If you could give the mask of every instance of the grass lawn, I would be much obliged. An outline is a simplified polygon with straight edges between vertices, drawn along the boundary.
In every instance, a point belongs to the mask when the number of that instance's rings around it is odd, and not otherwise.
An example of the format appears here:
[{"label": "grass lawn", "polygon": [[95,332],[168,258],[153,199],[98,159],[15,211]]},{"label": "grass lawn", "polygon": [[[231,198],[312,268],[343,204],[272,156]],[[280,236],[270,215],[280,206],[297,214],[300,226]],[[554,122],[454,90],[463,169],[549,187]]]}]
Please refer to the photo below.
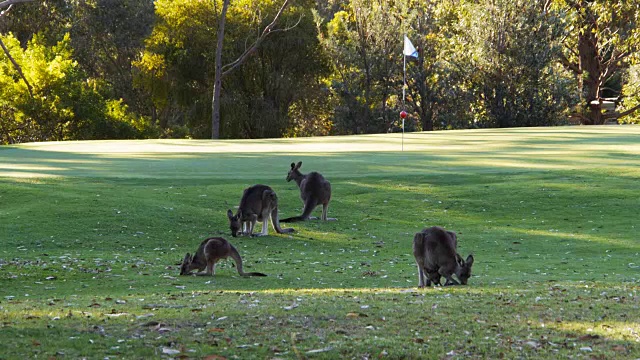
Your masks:
[{"label": "grass lawn", "polygon": [[[245,141],[166,140],[39,143],[0,147],[0,337],[0,359],[44,358],[49,359],[159,358],[194,359],[408,359],[529,358],[640,359],[640,126],[575,127],[474,130],[405,134],[402,146],[400,134]],[[226,213],[237,206],[244,188],[259,183],[270,185],[279,195],[280,218],[299,214],[302,206],[296,184],[284,181],[291,162],[303,161],[302,172],[319,171],[332,183],[333,197],[328,214],[339,221],[293,223],[296,233],[258,237],[231,238]],[[468,286],[417,289],[417,271],[411,252],[413,233],[433,224],[458,232],[460,255],[475,254],[473,274]],[[230,260],[219,263],[215,277],[178,276],[180,260],[209,236],[224,236],[236,246],[245,260],[245,271],[264,272],[269,277],[240,278]]]}]

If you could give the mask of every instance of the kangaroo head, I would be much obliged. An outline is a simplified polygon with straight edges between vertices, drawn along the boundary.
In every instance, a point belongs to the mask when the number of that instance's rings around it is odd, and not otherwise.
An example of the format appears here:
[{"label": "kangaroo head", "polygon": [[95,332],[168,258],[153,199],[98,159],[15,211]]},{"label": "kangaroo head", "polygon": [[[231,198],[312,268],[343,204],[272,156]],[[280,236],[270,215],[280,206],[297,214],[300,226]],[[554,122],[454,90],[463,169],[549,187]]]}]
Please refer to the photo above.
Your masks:
[{"label": "kangaroo head", "polygon": [[242,214],[241,210],[238,210],[238,212],[235,216],[232,211],[229,209],[227,213],[227,214],[230,224],[231,235],[236,238],[238,235],[242,230],[242,222],[241,220]]},{"label": "kangaroo head", "polygon": [[302,162],[301,161],[296,164],[295,163],[291,163],[291,169],[288,173],[286,180],[288,182],[292,181],[291,180],[296,178],[302,175],[299,170],[302,164]]},{"label": "kangaroo head", "polygon": [[191,267],[193,258],[192,257],[190,253],[187,253],[184,258],[181,265],[180,271],[180,275],[186,275],[190,273],[193,268]]},{"label": "kangaroo head", "polygon": [[465,261],[459,254],[456,254],[456,259],[458,263],[458,268],[456,272],[456,275],[460,281],[462,285],[467,285],[468,280],[471,276],[471,270],[474,260],[473,255],[469,255]]}]

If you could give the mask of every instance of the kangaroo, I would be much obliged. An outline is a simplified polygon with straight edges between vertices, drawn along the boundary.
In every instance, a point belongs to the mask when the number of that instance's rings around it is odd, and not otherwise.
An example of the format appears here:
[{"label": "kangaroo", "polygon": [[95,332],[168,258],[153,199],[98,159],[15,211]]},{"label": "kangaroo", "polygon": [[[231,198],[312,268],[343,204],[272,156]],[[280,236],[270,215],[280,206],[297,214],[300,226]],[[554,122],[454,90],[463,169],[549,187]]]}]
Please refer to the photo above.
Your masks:
[{"label": "kangaroo", "polygon": [[[413,252],[418,269],[419,282],[418,287],[422,288],[426,286],[431,286],[432,283],[440,285],[441,275],[446,278],[445,286],[450,285],[457,285],[461,284],[466,285],[471,275],[471,270],[474,260],[473,255],[469,255],[465,261],[456,251],[457,245],[457,237],[455,232],[448,231],[440,227],[434,226],[423,230],[415,234],[413,242]],[[461,283],[451,277],[454,273]]]},{"label": "kangaroo", "polygon": [[[294,232],[294,228],[289,228],[281,229],[278,214],[278,201],[276,193],[268,186],[258,184],[245,189],[242,196],[237,213],[235,215],[229,208],[227,215],[230,222],[231,236],[236,237],[240,234],[245,234],[251,236],[264,236],[268,235],[268,222],[270,217],[274,230],[278,233],[289,233]],[[262,232],[254,235],[253,231],[257,221],[262,222]]]},{"label": "kangaroo", "polygon": [[[194,275],[202,276],[205,275],[211,276],[215,275],[215,265],[217,261],[230,257],[235,261],[238,273],[242,276],[268,276],[262,273],[254,272],[245,273],[243,270],[243,262],[241,257],[236,248],[224,238],[218,237],[214,237],[203,240],[193,257],[190,253],[186,254],[181,265],[180,275],[188,275],[196,268],[199,272]],[[202,270],[206,267],[206,272]]]},{"label": "kangaroo", "polygon": [[323,207],[321,219],[325,221],[330,220],[337,220],[334,218],[327,218],[328,207],[331,197],[331,185],[319,172],[311,172],[307,174],[302,174],[299,170],[302,164],[301,160],[298,164],[291,163],[291,169],[288,173],[286,180],[288,182],[294,179],[300,190],[300,196],[304,204],[303,215],[282,219],[281,222],[291,222],[302,221],[310,219],[310,215],[317,206],[321,204]]}]

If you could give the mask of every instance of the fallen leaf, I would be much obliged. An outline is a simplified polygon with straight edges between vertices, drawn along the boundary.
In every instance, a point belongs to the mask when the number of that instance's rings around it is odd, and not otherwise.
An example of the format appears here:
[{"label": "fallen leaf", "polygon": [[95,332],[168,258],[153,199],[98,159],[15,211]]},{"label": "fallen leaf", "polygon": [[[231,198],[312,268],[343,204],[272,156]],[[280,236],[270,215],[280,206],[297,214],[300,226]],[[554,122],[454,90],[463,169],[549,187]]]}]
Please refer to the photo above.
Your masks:
[{"label": "fallen leaf", "polygon": [[113,313],[105,314],[104,314],[105,316],[112,317],[117,317],[130,315],[127,313],[117,313],[111,312]]},{"label": "fallen leaf", "polygon": [[208,329],[209,334],[210,333],[215,332],[220,332],[218,333],[224,332],[224,329],[222,328],[212,328]]},{"label": "fallen leaf", "polygon": [[204,356],[203,360],[227,360],[227,358],[223,356],[217,355],[209,355],[205,357]]},{"label": "fallen leaf", "polygon": [[524,343],[526,344],[524,345],[527,345],[533,348],[538,348],[540,345],[540,343],[533,341],[528,341]]},{"label": "fallen leaf", "polygon": [[41,343],[34,339],[32,341],[32,345],[35,346],[40,346],[41,344]]},{"label": "fallen leaf", "polygon": [[178,350],[169,348],[163,348],[162,353],[163,351],[163,354],[175,355],[180,353],[182,351]]},{"label": "fallen leaf", "polygon": [[310,350],[305,353],[310,354],[325,352],[332,350],[333,350],[333,347],[326,347],[326,348]]},{"label": "fallen leaf", "polygon": [[614,351],[621,352],[625,352],[627,351],[626,347],[625,347],[621,345],[616,345],[612,347],[613,352]]}]

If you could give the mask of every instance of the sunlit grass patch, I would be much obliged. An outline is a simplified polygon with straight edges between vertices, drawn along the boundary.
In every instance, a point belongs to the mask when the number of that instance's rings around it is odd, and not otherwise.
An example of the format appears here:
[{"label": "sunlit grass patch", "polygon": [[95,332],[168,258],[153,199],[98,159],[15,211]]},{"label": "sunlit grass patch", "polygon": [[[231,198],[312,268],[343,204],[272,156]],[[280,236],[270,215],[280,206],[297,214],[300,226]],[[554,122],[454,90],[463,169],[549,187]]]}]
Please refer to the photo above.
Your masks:
[{"label": "sunlit grass patch", "polygon": [[[14,344],[0,358],[35,357],[205,358],[210,355],[232,358],[640,358],[637,336],[640,274],[637,220],[640,161],[637,126],[475,130],[405,134],[405,152],[400,152],[400,134],[299,139],[206,141],[170,140],[39,143],[1,148],[0,169],[0,334]],[[302,171],[321,171],[333,185],[333,197],[328,214],[339,221],[290,223],[296,233],[258,237],[230,238],[226,211],[237,206],[244,188],[259,182],[273,187],[278,194],[280,218],[302,213],[297,185],[284,181],[291,162],[303,161]],[[414,233],[435,224],[458,232],[460,255],[474,254],[476,261],[469,286],[417,288],[416,266],[410,249]],[[240,250],[246,269],[267,273],[266,278],[241,278],[230,260],[218,263],[216,277],[178,277],[180,260],[210,236],[225,236]]]}]

